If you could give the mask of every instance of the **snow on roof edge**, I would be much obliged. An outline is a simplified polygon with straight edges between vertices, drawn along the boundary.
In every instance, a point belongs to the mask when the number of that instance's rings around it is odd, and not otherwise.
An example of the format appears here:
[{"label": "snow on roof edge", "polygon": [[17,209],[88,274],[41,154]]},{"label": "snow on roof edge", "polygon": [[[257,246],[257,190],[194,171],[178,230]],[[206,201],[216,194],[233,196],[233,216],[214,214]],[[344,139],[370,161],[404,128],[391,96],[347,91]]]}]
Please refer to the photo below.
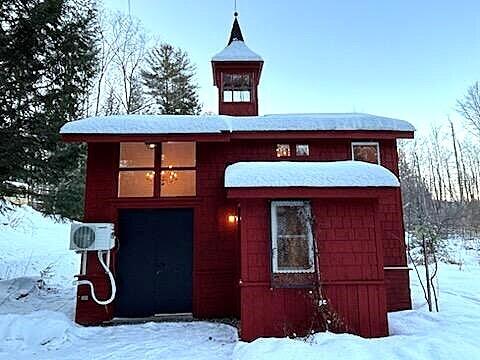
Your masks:
[{"label": "snow on roof edge", "polygon": [[380,165],[357,161],[350,161],[322,162],[293,162],[287,161],[259,162],[238,162],[228,166],[225,171],[224,187],[229,188],[280,187],[400,187],[399,179],[391,171]]},{"label": "snow on roof edge", "polygon": [[211,61],[217,62],[232,61],[263,61],[262,57],[250,49],[243,41],[239,40],[233,40],[231,44],[227,45],[223,50],[216,54],[212,57]]},{"label": "snow on roof edge", "polygon": [[354,131],[362,130],[373,131],[391,131],[414,132],[415,128],[407,121],[359,113],[327,113],[323,114],[282,114],[240,117],[221,115],[121,115],[94,117],[87,118],[66,123],[60,130],[60,134],[173,134],[194,134],[232,132],[253,131]]}]

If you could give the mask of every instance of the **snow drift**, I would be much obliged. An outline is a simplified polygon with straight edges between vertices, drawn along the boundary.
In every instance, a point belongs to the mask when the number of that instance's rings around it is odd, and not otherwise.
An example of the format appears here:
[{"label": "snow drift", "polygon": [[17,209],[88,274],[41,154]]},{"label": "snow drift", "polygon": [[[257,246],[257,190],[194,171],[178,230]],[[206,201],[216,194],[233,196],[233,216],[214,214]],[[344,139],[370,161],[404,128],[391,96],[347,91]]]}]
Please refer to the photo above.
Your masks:
[{"label": "snow drift", "polygon": [[[376,339],[366,339],[348,334],[319,333],[305,339],[284,339],[264,338],[250,343],[238,342],[236,329],[228,325],[208,322],[174,323],[152,323],[106,327],[79,327],[72,321],[75,296],[70,280],[78,270],[78,258],[68,250],[68,224],[59,223],[27,207],[18,207],[15,211],[0,217],[0,269],[10,275],[8,279],[0,280],[0,359],[128,359],[180,359],[217,360],[226,359],[249,360],[277,360],[370,359],[403,360],[407,359],[430,360],[480,359],[480,281],[480,270],[478,249],[462,250],[462,266],[442,264],[439,271],[440,313],[428,313],[418,281],[413,273],[411,282],[414,310],[389,314],[390,337]],[[41,278],[38,270],[51,263],[54,277]]]}]

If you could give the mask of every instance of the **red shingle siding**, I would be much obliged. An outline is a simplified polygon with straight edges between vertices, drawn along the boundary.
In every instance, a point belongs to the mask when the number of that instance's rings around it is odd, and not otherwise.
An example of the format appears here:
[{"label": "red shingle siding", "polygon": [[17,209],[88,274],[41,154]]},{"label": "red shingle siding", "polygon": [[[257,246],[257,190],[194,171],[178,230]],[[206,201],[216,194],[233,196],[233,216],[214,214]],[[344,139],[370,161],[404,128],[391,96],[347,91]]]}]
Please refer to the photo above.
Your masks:
[{"label": "red shingle siding", "polygon": [[[193,295],[193,313],[199,317],[238,316],[240,311],[239,279],[251,282],[270,283],[269,214],[263,211],[260,215],[256,209],[264,202],[251,200],[241,208],[242,227],[249,241],[241,244],[244,257],[240,257],[240,240],[235,227],[227,223],[227,215],[237,213],[237,201],[227,200],[224,185],[224,171],[227,165],[239,161],[258,161],[293,160],[276,157],[275,148],[277,143],[310,144],[310,156],[303,160],[314,161],[334,161],[351,159],[351,140],[234,140],[224,143],[197,143],[197,197],[193,199],[148,199],[142,200],[116,199],[118,155],[118,143],[89,143],[85,208],[85,222],[117,222],[117,208],[140,207],[194,207],[195,212]],[[353,200],[317,201],[315,205],[319,220],[319,235],[326,239],[321,249],[330,256],[322,258],[327,278],[337,281],[380,280],[384,277],[379,265],[381,261],[390,266],[406,265],[400,194],[400,190],[392,190],[389,196],[380,196],[377,206],[371,201]],[[254,311],[270,301],[286,304],[303,303],[296,294],[303,290],[281,289],[269,290],[269,285],[262,290],[246,286],[242,288],[242,313]],[[385,276],[388,310],[395,310],[410,307],[408,273],[402,276],[387,272]],[[84,324],[98,323],[113,317],[113,306],[103,307],[92,302],[78,300],[76,317],[77,322]],[[95,281],[99,296],[109,296],[109,287],[106,276],[98,264],[96,254],[89,255],[87,275]],[[392,140],[380,140],[382,165],[398,174],[396,143]],[[367,290],[376,292],[380,310],[385,302],[382,297],[385,292],[383,285],[369,284]],[[299,311],[298,319],[308,312],[303,304],[300,309],[293,305],[286,313]],[[357,299],[358,285],[345,285],[347,292]],[[243,303],[244,299],[250,299],[256,291],[260,292],[257,303]],[[375,217],[379,223],[376,228],[372,228],[372,213],[375,209],[379,215]],[[337,298],[340,290],[332,290],[337,285],[329,284],[326,288]],[[381,247],[384,255],[380,261],[374,252]],[[354,325],[357,314],[345,312]],[[272,318],[273,326],[278,329],[280,320]],[[79,295],[89,292],[83,285],[79,291]],[[381,231],[376,242],[372,240],[376,231]],[[381,330],[373,329],[369,334],[380,334]],[[336,306],[342,309],[347,305],[339,302]],[[114,269],[115,255],[113,251],[112,262]],[[379,324],[382,316],[375,315]],[[249,328],[245,319],[245,329]],[[240,258],[242,273],[240,277]],[[364,330],[358,333],[367,334]],[[248,223],[248,228],[243,228]]]},{"label": "red shingle siding", "polygon": [[[118,144],[112,143],[93,143],[88,145],[87,175],[85,203],[85,211],[84,222],[116,222],[116,215],[110,204],[110,200],[116,195],[116,169],[118,161]],[[111,319],[113,315],[113,309],[112,305],[106,306],[101,306],[92,301],[90,294],[90,288],[84,285],[79,287],[77,295],[76,310],[76,322],[87,325],[99,323]],[[99,263],[95,252],[89,252],[87,262],[87,276],[79,278],[81,279],[86,278],[94,283],[96,294],[98,298],[105,299],[109,297],[111,293],[110,285]],[[114,260],[114,250],[112,253],[112,264]],[[86,295],[89,300],[82,300]]]},{"label": "red shingle siding", "polygon": [[[383,281],[383,259],[377,256],[382,247],[375,228],[376,205],[372,200],[330,200],[312,199],[312,210],[317,222],[315,234],[320,254],[320,268],[321,278],[331,308],[343,321],[346,330],[368,337],[383,336],[388,334],[386,315],[386,299]],[[269,204],[268,200],[249,199],[241,201],[242,216],[241,229],[242,277],[241,296],[241,335],[244,340],[251,340],[260,336],[283,336],[292,334],[303,335],[312,330],[311,325],[315,323],[312,299],[308,293],[309,289],[280,289],[271,287],[271,262],[270,258],[271,248],[269,216]],[[350,220],[353,216],[356,220],[353,225]]]}]

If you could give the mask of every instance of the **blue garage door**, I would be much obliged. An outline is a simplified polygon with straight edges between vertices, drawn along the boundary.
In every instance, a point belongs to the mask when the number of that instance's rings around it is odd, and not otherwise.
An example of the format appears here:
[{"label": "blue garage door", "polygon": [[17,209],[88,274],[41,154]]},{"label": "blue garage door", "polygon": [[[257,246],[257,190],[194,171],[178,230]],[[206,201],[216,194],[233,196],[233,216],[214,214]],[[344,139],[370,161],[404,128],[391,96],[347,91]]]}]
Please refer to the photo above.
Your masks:
[{"label": "blue garage door", "polygon": [[146,317],[164,313],[187,313],[192,312],[192,268],[193,246],[193,209],[130,209],[120,211],[119,218],[119,245],[117,275],[118,289],[115,306],[115,316],[120,317]]}]

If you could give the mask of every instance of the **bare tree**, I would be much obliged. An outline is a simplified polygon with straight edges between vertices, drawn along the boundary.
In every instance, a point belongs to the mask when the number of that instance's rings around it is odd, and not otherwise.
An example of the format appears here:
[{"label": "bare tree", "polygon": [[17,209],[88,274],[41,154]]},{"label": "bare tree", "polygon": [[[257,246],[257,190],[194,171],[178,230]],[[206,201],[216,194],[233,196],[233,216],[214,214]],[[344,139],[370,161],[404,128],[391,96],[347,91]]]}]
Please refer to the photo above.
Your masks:
[{"label": "bare tree", "polygon": [[463,99],[457,101],[457,110],[465,119],[469,128],[476,134],[476,136],[480,137],[480,86],[477,80],[467,91],[467,93]]},{"label": "bare tree", "polygon": [[457,172],[458,188],[459,190],[460,202],[464,202],[464,190],[462,178],[463,178],[460,163],[460,159],[459,154],[457,148],[457,143],[453,122],[449,119],[450,124],[453,147]]},{"label": "bare tree", "polygon": [[112,34],[114,42],[114,51],[113,62],[117,66],[119,78],[120,86],[115,93],[125,113],[130,114],[135,112],[139,112],[143,109],[143,105],[138,104],[138,89],[139,83],[138,79],[140,70],[146,54],[146,36],[140,22],[130,17],[119,13],[112,19]]},{"label": "bare tree", "polygon": [[110,25],[108,22],[109,16],[104,10],[99,17],[102,22],[99,28],[99,41],[98,64],[98,73],[96,81],[95,97],[94,102],[95,106],[94,115],[99,116],[100,112],[102,96],[102,92],[104,87],[104,82],[111,64],[115,56],[116,48],[114,40],[111,33],[109,33]]},{"label": "bare tree", "polygon": [[126,114],[141,113],[147,110],[150,104],[144,95],[144,90],[140,78],[140,73],[147,51],[147,37],[140,21],[136,19],[121,13],[110,13],[103,11],[101,24],[99,46],[99,67],[94,92],[91,96],[92,110],[96,116],[101,114],[110,115],[122,113]]}]

